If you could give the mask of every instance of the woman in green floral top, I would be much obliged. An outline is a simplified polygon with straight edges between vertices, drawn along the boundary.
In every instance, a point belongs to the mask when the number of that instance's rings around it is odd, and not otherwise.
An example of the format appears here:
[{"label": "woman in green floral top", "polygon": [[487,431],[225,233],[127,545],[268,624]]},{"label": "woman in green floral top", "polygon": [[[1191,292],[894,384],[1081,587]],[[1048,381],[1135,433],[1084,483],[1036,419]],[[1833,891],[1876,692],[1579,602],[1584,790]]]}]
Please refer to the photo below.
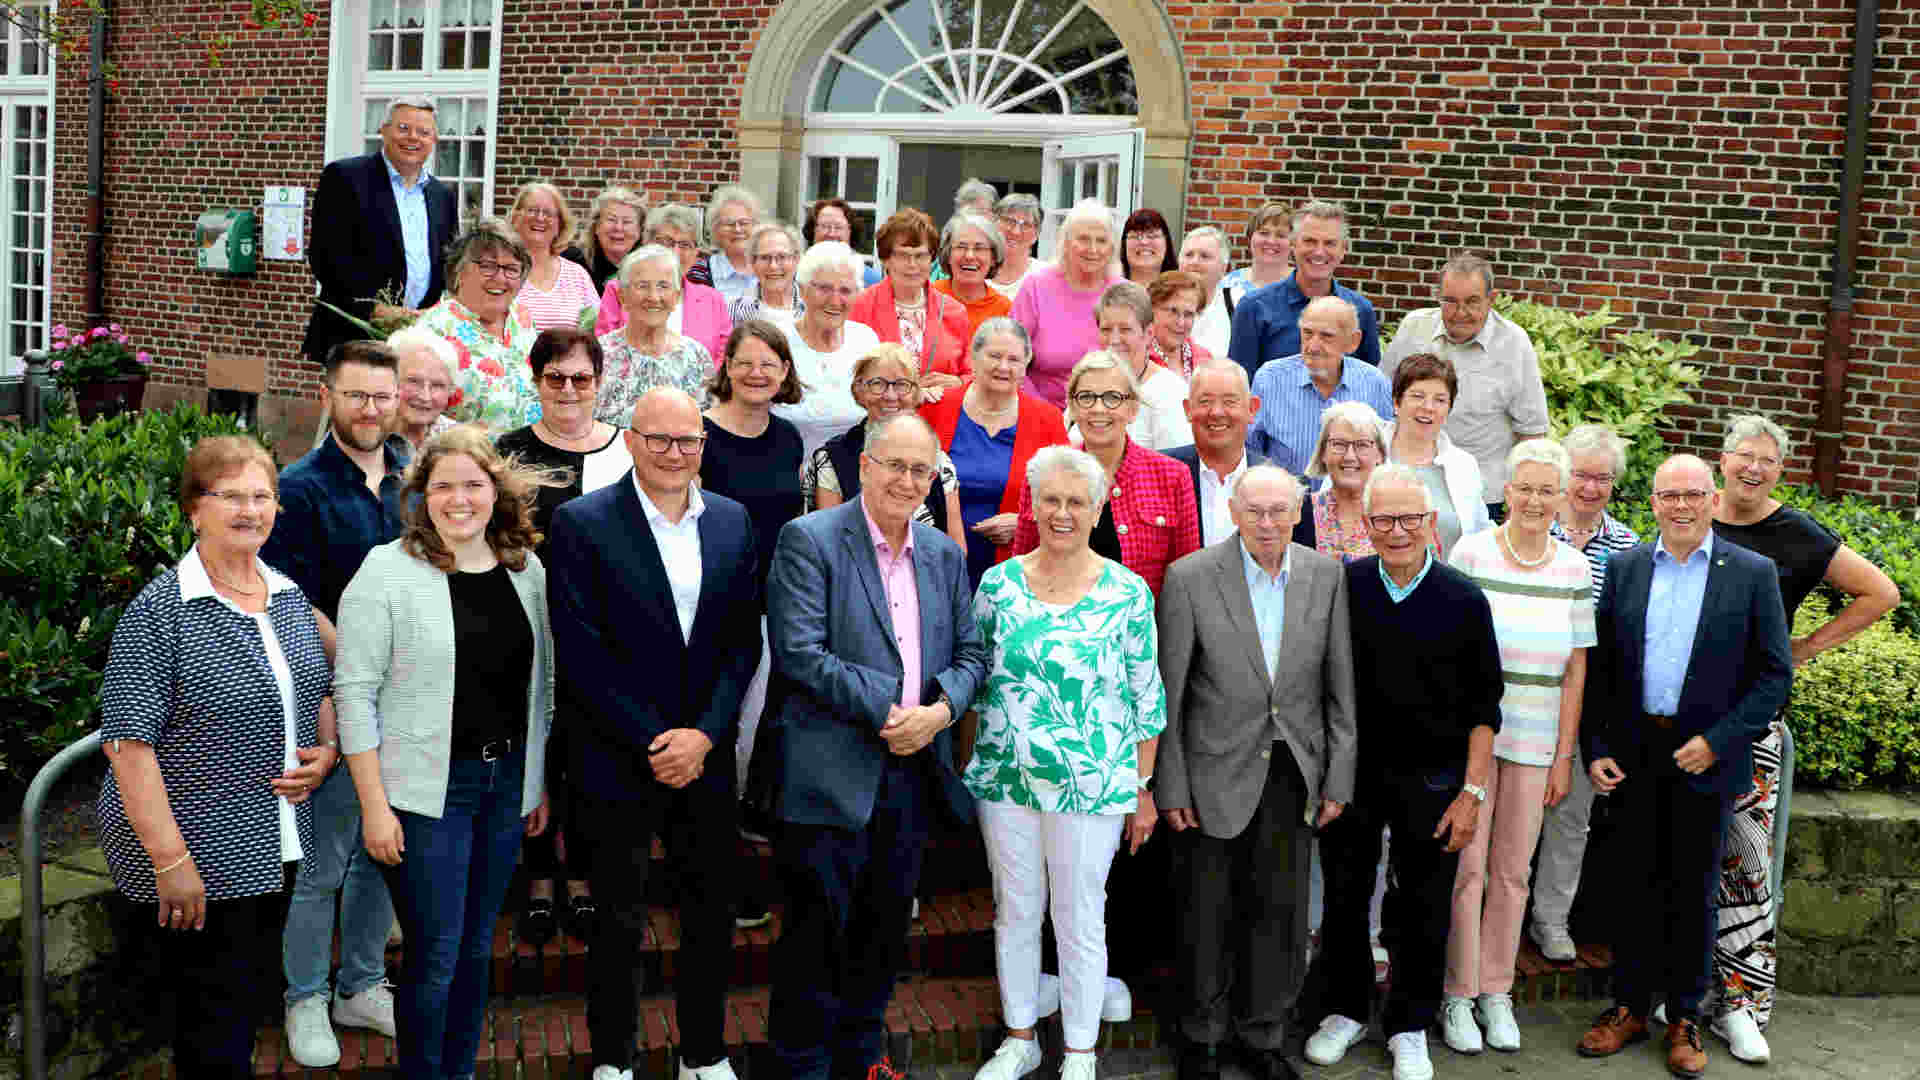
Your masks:
[{"label": "woman in green floral top", "polygon": [[416,325],[448,340],[457,356],[456,392],[444,414],[461,423],[478,422],[495,435],[527,426],[541,418],[539,399],[528,357],[537,333],[530,318],[514,302],[532,259],[518,239],[495,222],[483,222],[455,240],[448,250],[447,278],[453,284],[445,298],[422,314]]},{"label": "woman in green floral top", "polygon": [[1105,473],[1091,455],[1066,447],[1048,447],[1033,455],[1026,472],[1041,540],[1037,550],[989,569],[974,601],[976,620],[993,659],[988,679],[974,700],[980,731],[964,783],[980,801],[979,815],[994,879],[996,952],[1007,1039],[980,1072],[981,1080],[1015,1080],[1038,1064],[1040,1052],[1032,1030],[1041,1013],[1040,926],[1050,903],[1059,947],[1061,1004],[1066,1046],[1062,1080],[1091,1080],[1106,983],[1105,882],[1124,831],[1133,848],[1149,837],[1158,817],[1149,788],[1157,740],[1165,722],[1165,694],[1159,671],[1152,594],[1140,576],[1094,553],[1089,544],[1107,489]]}]

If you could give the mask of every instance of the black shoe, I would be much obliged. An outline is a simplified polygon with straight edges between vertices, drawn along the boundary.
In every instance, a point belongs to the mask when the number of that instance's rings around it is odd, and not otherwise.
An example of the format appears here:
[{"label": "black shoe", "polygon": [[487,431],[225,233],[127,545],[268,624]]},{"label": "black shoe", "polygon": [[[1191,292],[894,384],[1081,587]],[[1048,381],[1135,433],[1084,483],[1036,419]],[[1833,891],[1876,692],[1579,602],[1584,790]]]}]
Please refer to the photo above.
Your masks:
[{"label": "black shoe", "polygon": [[1187,1041],[1181,1048],[1178,1060],[1178,1080],[1220,1080],[1222,1073],[1222,1063],[1219,1045]]},{"label": "black shoe", "polygon": [[1282,1049],[1264,1049],[1249,1047],[1243,1044],[1238,1047],[1240,1059],[1255,1080],[1298,1080],[1299,1074]]},{"label": "black shoe", "polygon": [[591,941],[597,926],[597,908],[591,894],[569,896],[566,920],[568,934],[583,942]]},{"label": "black shoe", "polygon": [[516,939],[541,949],[554,939],[558,931],[558,923],[553,899],[549,898],[529,898],[519,916],[516,928]]}]

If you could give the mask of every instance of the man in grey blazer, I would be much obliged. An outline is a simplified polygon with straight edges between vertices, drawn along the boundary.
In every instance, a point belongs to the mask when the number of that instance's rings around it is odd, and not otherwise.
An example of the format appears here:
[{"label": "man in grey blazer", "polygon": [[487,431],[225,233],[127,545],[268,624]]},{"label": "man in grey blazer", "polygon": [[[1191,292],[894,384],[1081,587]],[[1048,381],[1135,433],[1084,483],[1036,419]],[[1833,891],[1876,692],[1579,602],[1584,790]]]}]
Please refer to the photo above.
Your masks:
[{"label": "man in grey blazer", "polygon": [[803,516],[784,526],[770,567],[767,625],[774,664],[788,688],[773,727],[783,768],[775,813],[783,825],[774,848],[787,899],[785,923],[774,957],[769,1040],[794,1080],[852,1076],[894,1080],[900,1075],[886,1055],[882,1018],[904,955],[910,908],[935,810],[962,824],[973,821],[972,799],[959,780],[951,726],[967,709],[986,671],[987,654],[975,624],[965,551],[938,531],[911,520],[932,484],[939,448],[932,429],[909,413],[878,425],[859,457],[860,496],[835,508]]},{"label": "man in grey blazer", "polygon": [[1356,714],[1345,573],[1337,562],[1290,541],[1305,496],[1300,481],[1280,467],[1249,467],[1229,500],[1237,533],[1173,564],[1159,599],[1160,661],[1168,698],[1167,727],[1161,738],[1156,783],[1159,806],[1180,838],[1180,966],[1188,998],[1180,1067],[1181,1080],[1218,1080],[1222,1047],[1231,1033],[1256,1080],[1285,1080],[1295,1074],[1282,1052],[1287,1017],[1304,978],[1310,831],[1333,820],[1352,797],[1356,756]]}]

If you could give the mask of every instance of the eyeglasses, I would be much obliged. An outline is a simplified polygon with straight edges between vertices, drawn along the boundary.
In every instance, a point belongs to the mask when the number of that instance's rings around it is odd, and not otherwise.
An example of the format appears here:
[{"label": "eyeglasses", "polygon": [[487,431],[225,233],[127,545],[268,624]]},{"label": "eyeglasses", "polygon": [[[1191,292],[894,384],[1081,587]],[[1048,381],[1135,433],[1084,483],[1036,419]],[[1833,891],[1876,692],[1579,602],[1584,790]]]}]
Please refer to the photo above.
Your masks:
[{"label": "eyeglasses", "polygon": [[1777,457],[1761,456],[1745,451],[1732,451],[1727,454],[1728,457],[1737,461],[1758,464],[1768,471],[1779,467],[1781,463]]},{"label": "eyeglasses", "polygon": [[564,390],[570,384],[576,390],[586,390],[592,388],[597,379],[596,375],[590,372],[568,373],[545,371],[541,376],[543,384],[550,390]]},{"label": "eyeglasses", "polygon": [[557,211],[543,207],[523,207],[519,213],[530,218],[557,219],[561,216]]},{"label": "eyeglasses", "polygon": [[743,231],[751,229],[756,223],[755,218],[736,218],[718,219],[715,223],[716,230],[724,230]]},{"label": "eyeglasses", "polygon": [[1349,452],[1358,456],[1364,456],[1364,452],[1377,452],[1377,444],[1372,440],[1354,440],[1328,439],[1325,445],[1326,453],[1335,458],[1344,458]]},{"label": "eyeglasses", "polygon": [[677,447],[682,454],[690,456],[700,453],[706,440],[705,435],[684,435],[676,436],[663,433],[639,433],[645,448],[654,454],[664,454],[671,448]]},{"label": "eyeglasses", "polygon": [[1560,493],[1559,489],[1552,487],[1536,487],[1531,485],[1510,484],[1513,493],[1521,499],[1532,499],[1537,498],[1543,501],[1549,501],[1557,497]]},{"label": "eyeglasses", "polygon": [[523,270],[517,263],[501,263],[489,261],[477,261],[472,264],[484,277],[503,277],[510,281],[517,280],[522,276]]},{"label": "eyeglasses", "polygon": [[955,244],[950,247],[951,256],[963,257],[976,256],[985,257],[993,255],[993,247],[989,244]]},{"label": "eyeglasses", "polygon": [[1292,506],[1265,507],[1243,506],[1239,508],[1238,513],[1258,523],[1280,523],[1295,512]]},{"label": "eyeglasses", "polygon": [[604,227],[626,230],[638,229],[641,221],[635,217],[618,217],[609,215],[602,218],[601,223]]},{"label": "eyeglasses", "polygon": [[339,392],[340,396],[356,409],[363,410],[370,404],[383,410],[392,406],[397,399],[397,395],[392,393],[370,393],[356,390]]},{"label": "eyeglasses", "polygon": [[404,138],[416,136],[423,139],[431,140],[437,138],[437,129],[432,125],[417,126],[402,122],[394,122],[387,125],[397,136]]},{"label": "eyeglasses", "polygon": [[1374,531],[1390,535],[1396,526],[1409,533],[1417,532],[1428,519],[1429,513],[1386,515],[1371,515],[1367,517],[1368,524]]},{"label": "eyeglasses", "polygon": [[912,265],[930,264],[933,260],[933,254],[925,250],[913,252],[898,249],[894,249],[888,259],[897,259]]},{"label": "eyeglasses", "polygon": [[1615,479],[1611,473],[1593,473],[1576,471],[1571,474],[1575,484],[1590,484],[1605,487],[1609,487],[1613,484]]},{"label": "eyeglasses", "polygon": [[754,361],[735,357],[727,362],[728,371],[736,371],[745,374],[749,373],[780,374],[785,370],[786,365],[781,361],[777,359]]},{"label": "eyeglasses", "polygon": [[899,459],[880,459],[868,454],[863,454],[868,460],[885,469],[895,478],[908,477],[917,485],[930,485],[935,471],[933,466],[912,463]]},{"label": "eyeglasses", "polygon": [[1442,298],[1441,307],[1445,310],[1450,311],[1463,310],[1469,313],[1477,313],[1485,311],[1489,305],[1488,299],[1483,296],[1476,296],[1463,299]]},{"label": "eyeglasses", "polygon": [[415,392],[426,392],[439,394],[451,392],[452,386],[450,382],[445,380],[435,381],[415,376],[402,380],[402,386],[407,390]]},{"label": "eyeglasses", "polygon": [[1001,216],[996,219],[1001,229],[1005,232],[1015,232],[1028,230],[1035,227],[1033,223],[1020,218],[1007,216]]},{"label": "eyeglasses", "polygon": [[1176,323],[1190,323],[1196,320],[1198,313],[1196,309],[1182,308],[1170,305],[1158,309],[1169,314]]},{"label": "eyeglasses", "polygon": [[1684,490],[1661,490],[1653,493],[1655,499],[1664,506],[1671,507],[1686,505],[1702,505],[1714,494],[1711,490],[1686,489]]},{"label": "eyeglasses", "polygon": [[917,390],[919,384],[913,380],[903,379],[889,380],[875,377],[863,381],[858,384],[871,395],[880,396],[890,391],[898,396],[905,396]]},{"label": "eyeglasses", "polygon": [[204,495],[218,500],[229,509],[237,511],[249,508],[262,509],[277,506],[277,496],[271,491],[208,490]]},{"label": "eyeglasses", "polygon": [[1134,394],[1116,391],[1097,392],[1083,391],[1072,395],[1072,402],[1080,409],[1091,409],[1098,405],[1108,410],[1117,410],[1134,399]]},{"label": "eyeglasses", "polygon": [[656,236],[649,239],[650,243],[681,251],[698,251],[698,245],[690,240],[674,240]]},{"label": "eyeglasses", "polygon": [[756,254],[752,257],[755,262],[778,264],[785,264],[794,262],[797,258],[792,252],[779,252],[775,253],[768,253]]}]

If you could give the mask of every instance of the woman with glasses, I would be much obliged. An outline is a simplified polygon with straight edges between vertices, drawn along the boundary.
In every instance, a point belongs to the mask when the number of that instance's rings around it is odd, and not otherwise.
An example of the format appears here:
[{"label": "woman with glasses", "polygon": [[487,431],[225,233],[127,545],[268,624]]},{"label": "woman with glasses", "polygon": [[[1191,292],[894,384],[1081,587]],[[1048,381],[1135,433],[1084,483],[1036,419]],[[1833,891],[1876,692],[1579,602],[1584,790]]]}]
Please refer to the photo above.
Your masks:
[{"label": "woman with glasses", "polygon": [[1320,433],[1306,472],[1310,482],[1322,478],[1303,513],[1301,527],[1296,530],[1296,541],[1348,564],[1374,554],[1363,507],[1364,488],[1374,469],[1384,462],[1388,440],[1386,426],[1371,406],[1357,400],[1333,404],[1322,413]]},{"label": "woman with glasses", "polygon": [[[644,243],[663,247],[675,254],[682,278],[679,304],[668,314],[668,329],[699,342],[712,355],[718,355],[732,329],[727,300],[711,286],[696,282],[690,271],[700,254],[697,242],[699,219],[694,209],[678,204],[665,204],[647,213]],[[601,337],[625,326],[628,320],[618,271],[604,285],[595,333]]]},{"label": "woman with glasses", "polygon": [[756,226],[748,241],[747,248],[756,279],[755,289],[730,305],[730,319],[735,328],[756,317],[763,318],[782,328],[791,326],[806,307],[799,295],[795,275],[802,242],[798,229],[776,222],[767,222]]},{"label": "woman with glasses", "polygon": [[[856,245],[854,228],[855,212],[845,200],[838,198],[830,198],[817,201],[809,206],[801,231],[805,249],[822,242],[838,242],[858,252],[863,245]],[[884,275],[880,269],[863,262],[858,283],[862,289],[878,284]]]},{"label": "woman with glasses", "polygon": [[1193,333],[1200,311],[1205,307],[1204,284],[1197,275],[1181,270],[1173,270],[1156,275],[1147,289],[1152,311],[1152,324],[1146,347],[1149,360],[1178,376],[1183,383],[1190,382],[1196,368],[1214,359],[1211,352],[1193,340]]},{"label": "woman with glasses", "polygon": [[448,340],[456,353],[458,366],[457,400],[446,412],[460,423],[480,423],[495,433],[527,425],[539,416],[539,401],[527,358],[537,332],[528,316],[514,302],[533,260],[523,244],[499,223],[482,222],[457,238],[447,250],[447,279],[452,283],[447,296],[423,314],[416,324]]},{"label": "woman with glasses", "polygon": [[1133,212],[1125,221],[1122,232],[1123,277],[1146,289],[1163,273],[1178,269],[1178,251],[1166,219],[1157,211],[1147,207]]},{"label": "woman with glasses", "polygon": [[576,222],[574,214],[554,184],[535,181],[522,186],[507,217],[532,259],[517,299],[538,331],[554,327],[577,327],[597,316],[598,292],[585,268],[562,256],[573,237]]},{"label": "woman with glasses", "polygon": [[852,395],[853,369],[879,340],[873,329],[847,316],[859,291],[861,261],[846,244],[825,240],[810,247],[794,271],[807,307],[787,334],[796,372],[805,394],[799,403],[776,405],[775,413],[791,421],[800,432],[808,460],[823,443],[865,418],[866,410]]},{"label": "woman with glasses", "polygon": [[1433,353],[1418,353],[1401,362],[1394,372],[1393,391],[1396,420],[1387,426],[1388,462],[1411,467],[1427,486],[1436,514],[1434,533],[1438,556],[1444,558],[1462,538],[1490,528],[1493,524],[1483,497],[1484,483],[1479,465],[1471,454],[1453,444],[1444,428],[1458,393],[1458,379],[1451,361]]},{"label": "woman with glasses", "polygon": [[848,317],[872,328],[882,342],[901,343],[914,359],[924,384],[943,391],[957,384],[968,373],[966,347],[970,335],[967,308],[950,296],[929,288],[929,276],[939,238],[928,215],[910,207],[897,212],[880,227],[875,244],[887,275],[881,282],[867,289],[855,300]]},{"label": "woman with glasses", "polygon": [[614,276],[620,262],[640,241],[642,225],[648,210],[646,198],[625,186],[604,187],[590,206],[581,248],[569,249],[566,255],[578,262],[589,272],[596,297],[602,294],[608,280]]},{"label": "woman with glasses", "polygon": [[762,204],[758,196],[745,187],[729,184],[716,188],[705,209],[704,219],[708,228],[709,253],[700,255],[688,271],[688,281],[717,289],[728,306],[749,293],[755,281],[747,251],[747,242],[762,213]]},{"label": "woman with glasses", "polygon": [[629,253],[616,278],[629,320],[622,328],[603,334],[598,341],[606,356],[595,417],[620,427],[628,423],[640,396],[656,386],[674,386],[688,393],[696,402],[704,401],[705,383],[713,368],[711,355],[702,343],[673,330],[673,315],[680,307],[684,282],[674,253],[661,245],[649,244]]},{"label": "woman with glasses", "polygon": [[1034,248],[1038,238],[1042,213],[1038,199],[1031,194],[1013,193],[1001,198],[994,206],[995,219],[1004,243],[1003,262],[989,280],[991,286],[1010,301],[1014,300],[1027,275],[1035,267]]},{"label": "woman with glasses", "polygon": [[[826,442],[812,453],[801,488],[808,506],[815,510],[827,509],[853,499],[860,491],[859,457],[878,423],[917,409],[921,399],[921,381],[912,355],[899,343],[881,343],[869,349],[854,366],[851,389],[855,400],[865,411],[866,419]],[[925,501],[915,512],[914,519],[945,533],[964,549],[967,543],[959,500],[959,489],[952,461],[946,451],[939,451],[931,488]]]},{"label": "woman with glasses", "polygon": [[1127,360],[1139,394],[1136,416],[1129,429],[1129,435],[1149,449],[1161,450],[1194,444],[1192,428],[1185,411],[1187,383],[1180,375],[1150,360],[1151,329],[1155,318],[1147,290],[1127,280],[1111,285],[1100,297],[1094,309],[1094,321],[1103,350]]},{"label": "woman with glasses", "polygon": [[1012,300],[991,286],[991,278],[998,270],[1004,257],[1004,240],[990,217],[971,211],[955,213],[942,230],[937,265],[946,275],[931,286],[934,290],[961,303],[967,312],[969,338],[989,319],[1008,315]]}]

